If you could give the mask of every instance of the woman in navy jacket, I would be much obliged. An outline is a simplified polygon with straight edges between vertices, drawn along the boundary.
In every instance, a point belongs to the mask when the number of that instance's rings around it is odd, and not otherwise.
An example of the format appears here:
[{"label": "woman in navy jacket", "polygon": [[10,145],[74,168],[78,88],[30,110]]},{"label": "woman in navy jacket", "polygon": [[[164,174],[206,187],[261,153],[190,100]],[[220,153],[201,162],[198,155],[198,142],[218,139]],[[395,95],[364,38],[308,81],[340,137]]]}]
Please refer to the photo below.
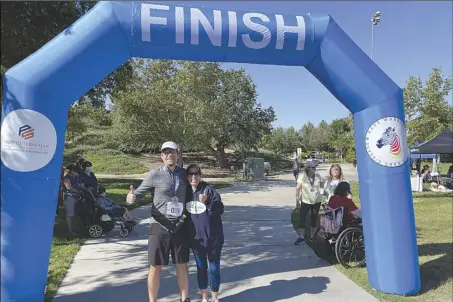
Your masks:
[{"label": "woman in navy jacket", "polygon": [[[212,186],[201,180],[201,170],[198,165],[192,164],[186,168],[187,173],[188,187],[186,209],[193,223],[195,235],[191,246],[197,266],[197,278],[202,298],[202,302],[208,302],[208,278],[211,290],[212,302],[218,302],[218,293],[220,285],[220,258],[221,252],[224,242],[223,226],[221,216],[224,211],[224,206],[219,195]],[[208,267],[209,269],[209,279],[208,276]]]}]

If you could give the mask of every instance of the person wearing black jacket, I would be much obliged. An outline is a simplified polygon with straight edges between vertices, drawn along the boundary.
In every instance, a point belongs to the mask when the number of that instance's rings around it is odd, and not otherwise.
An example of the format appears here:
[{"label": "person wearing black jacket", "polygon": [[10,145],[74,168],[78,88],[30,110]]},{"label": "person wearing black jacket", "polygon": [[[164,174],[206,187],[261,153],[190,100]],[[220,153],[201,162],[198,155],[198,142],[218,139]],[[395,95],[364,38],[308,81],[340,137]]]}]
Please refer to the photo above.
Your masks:
[{"label": "person wearing black jacket", "polygon": [[[193,164],[188,166],[186,172],[188,183],[188,187],[186,209],[193,225],[194,237],[191,246],[197,266],[197,279],[201,294],[202,302],[208,302],[208,282],[210,286],[212,298],[211,302],[217,302],[220,285],[220,260],[221,252],[224,242],[223,226],[221,216],[224,212],[224,206],[219,195],[211,185],[201,180],[201,168],[197,165]],[[209,268],[209,279],[208,276],[208,266]]]},{"label": "person wearing black jacket", "polygon": [[98,181],[95,175],[92,171],[92,163],[88,161],[83,161],[80,165],[81,170],[79,174],[80,181],[86,188],[97,189],[98,185]]}]

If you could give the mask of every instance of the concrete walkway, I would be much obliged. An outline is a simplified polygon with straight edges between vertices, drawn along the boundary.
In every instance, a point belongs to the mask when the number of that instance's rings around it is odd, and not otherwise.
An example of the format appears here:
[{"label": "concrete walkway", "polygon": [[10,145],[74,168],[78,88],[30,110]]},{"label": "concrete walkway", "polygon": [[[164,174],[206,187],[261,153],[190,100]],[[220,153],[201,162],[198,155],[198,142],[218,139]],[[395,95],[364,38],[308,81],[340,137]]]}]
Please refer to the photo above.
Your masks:
[{"label": "concrete walkway", "polygon": [[[289,220],[294,204],[294,179],[290,176],[280,176],[278,180],[248,183],[239,183],[232,187],[220,190],[226,209],[223,219],[226,240],[222,257],[222,273],[221,302],[237,302],[258,301],[263,302],[288,301],[379,301],[359,287],[334,268],[318,258],[308,246],[294,246],[295,233]],[[54,300],[56,302],[98,302],[102,301],[117,302],[129,301],[148,302],[146,282],[147,274],[147,241],[149,206],[136,209],[135,215],[144,218],[140,225],[125,239],[120,238],[117,229],[101,239],[87,241],[76,256]],[[163,270],[158,301],[167,302],[179,301],[174,265]],[[191,256],[190,269],[190,295],[193,301],[199,301],[194,261]]]}]

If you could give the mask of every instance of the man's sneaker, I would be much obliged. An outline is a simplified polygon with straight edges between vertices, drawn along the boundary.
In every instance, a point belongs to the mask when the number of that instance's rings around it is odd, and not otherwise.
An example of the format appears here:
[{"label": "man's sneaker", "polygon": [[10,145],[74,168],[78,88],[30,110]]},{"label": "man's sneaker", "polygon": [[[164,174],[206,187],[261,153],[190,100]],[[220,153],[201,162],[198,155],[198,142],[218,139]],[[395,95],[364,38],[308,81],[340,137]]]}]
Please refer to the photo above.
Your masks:
[{"label": "man's sneaker", "polygon": [[180,300],[182,302],[191,302],[190,298],[185,299],[184,301]]},{"label": "man's sneaker", "polygon": [[208,300],[206,299],[204,299],[200,302],[208,302]]},{"label": "man's sneaker", "polygon": [[294,243],[295,245],[299,245],[305,242],[306,241],[302,238],[300,237],[298,237]]}]

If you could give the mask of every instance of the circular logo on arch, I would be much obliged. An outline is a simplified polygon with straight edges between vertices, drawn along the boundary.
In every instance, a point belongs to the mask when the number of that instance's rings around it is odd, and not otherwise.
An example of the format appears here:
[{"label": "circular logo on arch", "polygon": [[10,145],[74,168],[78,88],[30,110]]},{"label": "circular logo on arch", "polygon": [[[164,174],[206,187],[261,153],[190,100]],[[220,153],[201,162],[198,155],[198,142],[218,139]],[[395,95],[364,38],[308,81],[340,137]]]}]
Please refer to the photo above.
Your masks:
[{"label": "circular logo on arch", "polygon": [[409,155],[409,151],[407,147],[406,138],[406,130],[402,121],[395,117],[385,117],[373,123],[366,133],[366,149],[371,159],[380,165],[388,167],[397,167],[403,165],[406,161]]},{"label": "circular logo on arch", "polygon": [[55,153],[57,141],[57,137],[55,128],[50,120],[42,114],[36,111],[28,109],[19,109],[9,113],[3,121],[1,129],[1,159],[4,165],[12,170],[20,172],[29,172],[37,170],[47,165],[51,160]]}]

